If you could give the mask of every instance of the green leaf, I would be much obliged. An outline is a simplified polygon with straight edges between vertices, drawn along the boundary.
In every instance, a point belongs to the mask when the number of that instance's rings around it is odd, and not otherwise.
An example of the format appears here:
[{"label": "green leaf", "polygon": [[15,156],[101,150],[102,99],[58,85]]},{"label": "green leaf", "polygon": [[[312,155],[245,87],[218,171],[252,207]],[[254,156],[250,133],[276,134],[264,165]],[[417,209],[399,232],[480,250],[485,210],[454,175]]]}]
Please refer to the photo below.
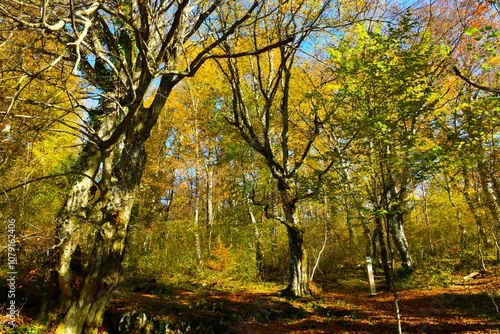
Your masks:
[{"label": "green leaf", "polygon": [[477,28],[467,28],[465,32],[466,35],[468,36],[472,36],[476,35],[481,31]]}]

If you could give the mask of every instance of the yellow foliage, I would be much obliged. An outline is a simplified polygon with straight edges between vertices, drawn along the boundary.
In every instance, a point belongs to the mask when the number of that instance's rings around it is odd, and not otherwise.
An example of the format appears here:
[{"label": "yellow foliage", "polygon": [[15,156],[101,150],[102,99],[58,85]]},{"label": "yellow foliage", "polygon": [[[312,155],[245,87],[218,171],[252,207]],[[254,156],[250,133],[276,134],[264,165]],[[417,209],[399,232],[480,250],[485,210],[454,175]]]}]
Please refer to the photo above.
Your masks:
[{"label": "yellow foliage", "polygon": [[207,266],[209,269],[223,273],[224,272],[228,272],[236,266],[236,260],[235,256],[231,253],[230,248],[225,246],[220,238],[218,238],[214,246],[211,251],[211,255],[207,262]]}]

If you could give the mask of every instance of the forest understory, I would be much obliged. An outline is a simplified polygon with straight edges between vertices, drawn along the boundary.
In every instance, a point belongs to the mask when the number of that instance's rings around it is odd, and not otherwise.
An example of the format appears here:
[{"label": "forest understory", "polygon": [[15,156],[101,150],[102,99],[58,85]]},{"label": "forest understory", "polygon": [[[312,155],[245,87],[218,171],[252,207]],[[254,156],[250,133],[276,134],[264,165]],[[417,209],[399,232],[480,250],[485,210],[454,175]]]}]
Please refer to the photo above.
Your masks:
[{"label": "forest understory", "polygon": [[[364,267],[341,268],[335,278],[320,280],[312,285],[313,296],[288,300],[280,295],[281,282],[247,281],[229,278],[179,281],[166,277],[150,278],[125,276],[122,284],[113,295],[99,333],[273,333],[396,333],[396,320],[393,293],[384,289],[383,276],[376,275],[377,293],[374,297],[370,295]],[[468,276],[464,270],[447,270],[444,264],[439,270],[437,266],[420,268],[411,273],[399,272],[397,286],[402,327],[403,333],[500,333],[500,271],[497,266],[486,272],[475,272]],[[24,295],[27,308],[22,311],[23,324],[9,333],[45,333],[45,328],[31,324],[40,310],[39,297],[41,283],[33,272],[32,282],[20,287],[20,294]],[[1,323],[6,323],[9,319],[4,316]]]}]

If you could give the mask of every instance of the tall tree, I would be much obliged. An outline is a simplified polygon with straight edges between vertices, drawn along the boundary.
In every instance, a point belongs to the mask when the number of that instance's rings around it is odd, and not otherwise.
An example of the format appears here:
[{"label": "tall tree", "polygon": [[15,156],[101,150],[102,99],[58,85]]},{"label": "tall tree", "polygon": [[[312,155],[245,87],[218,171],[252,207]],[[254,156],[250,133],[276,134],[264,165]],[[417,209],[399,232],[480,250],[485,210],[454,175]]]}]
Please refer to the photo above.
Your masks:
[{"label": "tall tree", "polygon": [[[288,285],[283,294],[293,296],[301,296],[309,294],[307,259],[304,243],[305,230],[297,212],[299,201],[316,194],[322,178],[331,168],[336,160],[317,162],[318,157],[328,155],[322,150],[327,149],[319,138],[323,124],[330,117],[332,110],[325,109],[324,100],[318,97],[323,83],[318,62],[308,65],[306,59],[299,56],[300,51],[308,43],[312,43],[308,39],[324,22],[325,17],[333,3],[326,1],[320,4],[305,0],[294,3],[284,2],[273,15],[268,17],[265,24],[254,25],[251,37],[255,46],[264,43],[269,43],[272,39],[289,38],[291,43],[257,56],[245,63],[235,60],[230,60],[221,66],[232,88],[232,96],[226,106],[230,113],[228,120],[237,130],[245,141],[263,158],[276,183],[277,199],[281,211],[269,209],[268,215],[276,219],[286,227],[288,236],[289,254],[289,272]],[[230,44],[226,43],[226,51],[229,55],[234,52]]]}]

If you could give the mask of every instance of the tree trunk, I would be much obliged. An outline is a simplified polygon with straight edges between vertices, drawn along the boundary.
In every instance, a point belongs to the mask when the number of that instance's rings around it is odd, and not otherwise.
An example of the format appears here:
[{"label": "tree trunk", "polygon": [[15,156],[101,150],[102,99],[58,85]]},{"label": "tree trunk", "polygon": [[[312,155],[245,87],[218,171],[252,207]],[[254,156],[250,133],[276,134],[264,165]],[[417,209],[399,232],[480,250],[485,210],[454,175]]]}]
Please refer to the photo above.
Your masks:
[{"label": "tree trunk", "polygon": [[346,223],[348,231],[349,245],[349,251],[352,253],[354,250],[354,241],[355,235],[354,228],[352,222],[351,212],[350,211],[348,198],[346,197],[345,201],[344,201],[346,217]]},{"label": "tree trunk", "polygon": [[303,240],[304,232],[302,229],[295,226],[291,226],[287,225],[287,230],[289,245],[289,270],[290,270],[287,288],[283,291],[283,295],[293,297],[300,297],[310,295],[307,267],[307,258],[305,249],[303,247]]},{"label": "tree trunk", "polygon": [[497,237],[497,227],[500,221],[498,204],[494,197],[488,183],[489,180],[487,175],[486,166],[478,163],[478,172],[479,170],[481,188],[482,188],[485,200],[487,206],[491,216],[490,227],[492,232],[491,233],[493,239],[496,252],[497,261],[500,261],[500,248],[499,241]]},{"label": "tree trunk", "polygon": [[390,180],[389,190],[390,198],[386,203],[388,230],[392,237],[404,268],[410,268],[414,265],[410,253],[409,246],[404,231],[404,217],[402,204],[404,200],[404,186],[400,186],[400,190],[397,192],[396,186],[391,174],[389,174],[388,180]]},{"label": "tree trunk", "polygon": [[384,236],[384,229],[381,216],[379,214],[375,214],[375,230],[377,237],[373,239],[378,241],[380,245],[380,255],[387,289],[390,289],[392,285],[392,278],[391,269],[389,265],[389,260],[388,256],[387,247]]},{"label": "tree trunk", "polygon": [[257,277],[263,277],[264,273],[264,256],[261,243],[260,237],[260,233],[255,216],[249,204],[248,206],[248,210],[252,224],[254,229],[255,247],[255,256],[257,273]]},{"label": "tree trunk", "polygon": [[403,268],[411,268],[413,265],[412,256],[411,258],[409,247],[404,231],[403,216],[402,212],[398,212],[391,214],[391,213],[387,215],[388,220],[389,224],[389,230],[391,234],[402,263]]},{"label": "tree trunk", "polygon": [[[51,319],[56,328],[56,333],[96,333],[101,323],[103,314],[111,293],[118,284],[122,268],[122,262],[131,214],[146,158],[144,143],[150,133],[134,133],[134,128],[125,139],[120,140],[107,154],[95,149],[88,145],[80,159],[86,165],[85,172],[88,176],[75,183],[65,207],[59,215],[57,232],[60,242],[57,248],[59,256],[57,270],[60,293],[58,302]],[[83,243],[82,236],[89,228],[93,228],[94,243],[89,258],[91,259],[81,275],[70,269],[71,257],[76,247]],[[101,174],[99,184],[100,191],[95,190],[96,186],[90,178],[95,176],[99,171]],[[85,223],[91,223],[90,227],[86,227]],[[94,202],[90,203],[95,197],[99,197]]]},{"label": "tree trunk", "polygon": [[[97,333],[106,306],[113,291],[119,282],[130,220],[146,160],[145,144],[172,88],[171,81],[165,80],[160,83],[157,96],[151,107],[147,108],[137,105],[135,115],[128,110],[129,115],[134,115],[128,122],[126,129],[118,136],[117,129],[124,121],[117,106],[94,126],[103,144],[87,143],[81,154],[77,170],[82,171],[86,176],[75,182],[65,205],[58,217],[58,224],[56,232],[60,242],[55,246],[58,259],[56,270],[58,279],[59,298],[50,316],[49,322],[57,334]],[[70,269],[71,256],[78,245],[85,245],[84,237],[91,239],[92,249],[88,255],[91,260],[85,268],[82,276],[74,273]]]},{"label": "tree trunk", "polygon": [[285,220],[283,222],[287,229],[288,242],[289,246],[289,272],[288,285],[282,294],[288,297],[300,297],[310,295],[307,265],[307,258],[306,251],[303,246],[304,236],[304,229],[300,226],[300,222],[296,216],[296,202],[290,198],[289,190],[281,188],[280,190],[282,203],[285,216]]},{"label": "tree trunk", "polygon": [[431,254],[433,255],[435,254],[435,250],[434,243],[432,239],[432,236],[430,226],[430,220],[428,208],[428,200],[427,193],[424,185],[421,186],[423,201],[424,199],[423,206],[424,220],[427,230],[428,241],[429,243]]},{"label": "tree trunk", "polygon": [[475,202],[471,196],[469,192],[470,185],[469,184],[469,180],[467,179],[468,175],[464,175],[464,188],[462,191],[468,207],[472,214],[474,218],[477,227],[479,239],[483,241],[486,246],[488,246],[490,242],[489,242],[483,223],[476,206],[474,203]]},{"label": "tree trunk", "polygon": [[[350,176],[350,171],[346,168],[342,170],[342,172],[347,182],[345,186],[345,192],[350,194],[355,206],[357,213],[362,224],[365,241],[365,256],[371,256],[375,262],[376,255],[376,250],[373,249],[374,245],[371,235],[369,226],[364,214],[362,211],[362,205],[358,199]],[[325,195],[325,205],[327,204]]]},{"label": "tree trunk", "polygon": [[201,243],[200,239],[199,226],[199,214],[200,198],[199,194],[197,177],[196,177],[194,193],[194,215],[193,219],[194,227],[195,249],[196,264],[198,268],[201,268],[202,264]]},{"label": "tree trunk", "polygon": [[209,149],[209,156],[208,161],[206,164],[207,190],[207,222],[206,226],[208,231],[208,250],[210,251],[211,247],[213,227],[214,221],[213,197],[214,165],[215,164],[212,149]]},{"label": "tree trunk", "polygon": [[[202,268],[202,258],[200,237],[199,228],[200,197],[199,185],[200,187],[199,169],[200,151],[197,132],[195,132],[195,176],[193,184],[194,215],[193,219],[194,225],[195,249],[196,263],[198,269]],[[197,130],[197,123],[195,120],[196,128]]]},{"label": "tree trunk", "polygon": [[371,256],[374,272],[377,272],[381,265],[381,261],[380,256],[379,257],[381,247],[380,242],[380,234],[376,225],[373,232],[373,236],[371,237],[372,243],[371,247],[372,251],[371,254],[367,254],[367,256]]}]

